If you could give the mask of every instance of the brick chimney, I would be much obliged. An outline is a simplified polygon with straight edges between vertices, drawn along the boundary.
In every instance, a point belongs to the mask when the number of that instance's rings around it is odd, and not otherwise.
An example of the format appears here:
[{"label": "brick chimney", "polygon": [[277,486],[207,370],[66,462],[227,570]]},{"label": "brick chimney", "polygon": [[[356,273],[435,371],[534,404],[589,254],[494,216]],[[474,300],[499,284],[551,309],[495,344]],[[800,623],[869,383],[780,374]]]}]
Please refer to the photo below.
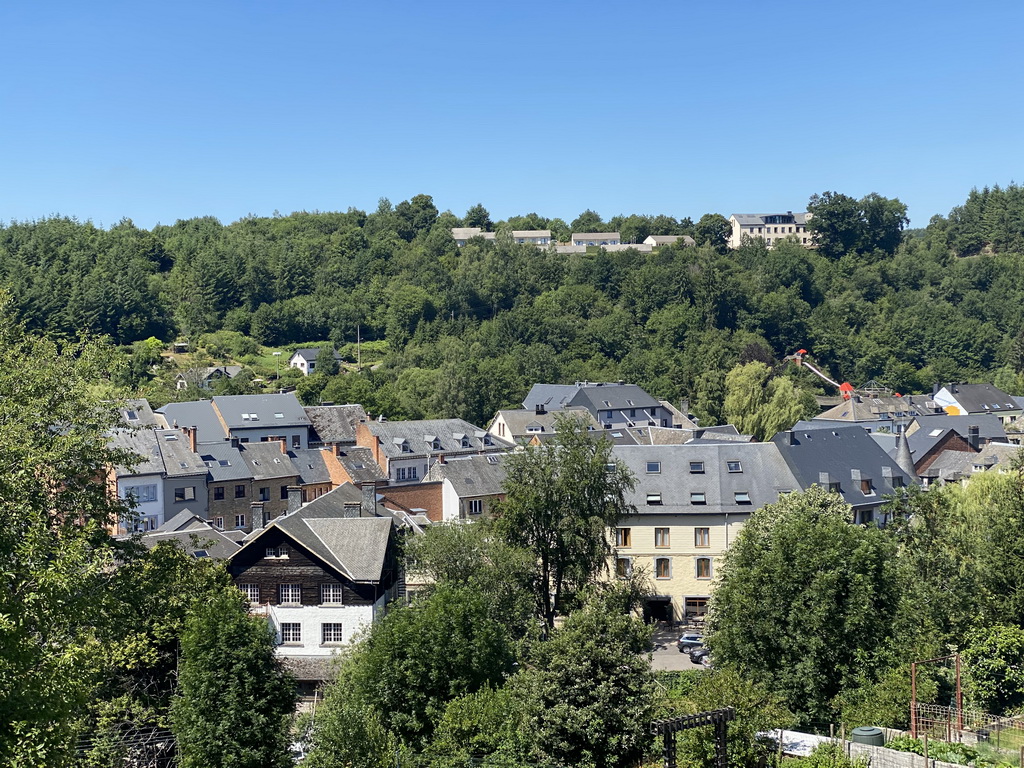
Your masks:
[{"label": "brick chimney", "polygon": [[976,451],[980,451],[980,445],[979,426],[975,425],[969,425],[968,430],[969,433],[968,438],[968,442],[972,450]]},{"label": "brick chimney", "polygon": [[188,439],[191,452],[197,452],[197,426],[184,426],[180,428]]},{"label": "brick chimney", "polygon": [[288,444],[287,437],[282,436],[278,438],[278,440],[282,454],[287,455],[288,451]]}]

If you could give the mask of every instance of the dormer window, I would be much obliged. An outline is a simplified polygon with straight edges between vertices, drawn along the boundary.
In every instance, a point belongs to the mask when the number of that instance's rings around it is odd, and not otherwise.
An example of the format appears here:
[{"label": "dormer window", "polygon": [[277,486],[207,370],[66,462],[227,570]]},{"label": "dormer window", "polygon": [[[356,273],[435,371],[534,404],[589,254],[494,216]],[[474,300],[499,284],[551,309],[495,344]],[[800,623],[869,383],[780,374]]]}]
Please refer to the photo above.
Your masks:
[{"label": "dormer window", "polygon": [[491,437],[488,433],[483,436],[483,444],[486,446],[493,446],[493,442]]},{"label": "dormer window", "polygon": [[403,441],[400,446],[402,453],[412,453],[412,450],[407,441]]},{"label": "dormer window", "polygon": [[471,443],[469,437],[463,436],[460,441],[460,446],[463,448],[471,448]]},{"label": "dormer window", "polygon": [[742,473],[742,468],[740,461],[728,461],[727,464],[728,472],[733,473]]},{"label": "dormer window", "polygon": [[441,444],[440,439],[436,438],[431,441],[431,450],[441,450]]}]

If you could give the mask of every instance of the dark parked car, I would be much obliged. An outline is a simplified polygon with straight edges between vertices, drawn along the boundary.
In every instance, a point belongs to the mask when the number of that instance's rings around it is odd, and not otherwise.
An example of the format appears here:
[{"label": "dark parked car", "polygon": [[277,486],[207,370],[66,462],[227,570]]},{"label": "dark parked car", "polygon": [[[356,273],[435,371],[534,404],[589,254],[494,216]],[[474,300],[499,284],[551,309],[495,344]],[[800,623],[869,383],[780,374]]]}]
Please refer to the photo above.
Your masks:
[{"label": "dark parked car", "polygon": [[703,647],[703,635],[696,633],[685,633],[677,640],[677,646],[680,652],[689,653],[692,649]]},{"label": "dark parked car", "polygon": [[700,647],[689,650],[689,658],[692,663],[704,666],[710,666],[710,650],[705,647]]}]

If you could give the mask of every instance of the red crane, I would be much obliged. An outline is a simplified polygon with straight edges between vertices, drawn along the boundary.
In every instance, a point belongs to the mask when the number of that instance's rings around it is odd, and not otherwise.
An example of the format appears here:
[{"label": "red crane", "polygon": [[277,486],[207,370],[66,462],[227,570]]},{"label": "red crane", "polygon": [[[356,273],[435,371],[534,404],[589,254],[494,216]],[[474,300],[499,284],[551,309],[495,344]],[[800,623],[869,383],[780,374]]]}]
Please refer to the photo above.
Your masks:
[{"label": "red crane", "polygon": [[803,358],[809,353],[804,349],[800,349],[795,353],[784,358],[784,360],[793,362],[798,366],[804,366],[820,378],[838,389],[843,399],[850,399],[856,389],[848,382],[838,383],[823,373],[816,367]]}]

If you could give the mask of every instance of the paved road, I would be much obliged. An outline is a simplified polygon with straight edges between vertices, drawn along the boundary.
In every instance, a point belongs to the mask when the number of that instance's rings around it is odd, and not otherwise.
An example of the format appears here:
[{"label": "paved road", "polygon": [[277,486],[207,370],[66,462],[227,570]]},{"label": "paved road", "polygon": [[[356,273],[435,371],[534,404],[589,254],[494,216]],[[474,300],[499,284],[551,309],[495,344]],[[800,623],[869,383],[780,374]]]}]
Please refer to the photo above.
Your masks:
[{"label": "paved road", "polygon": [[652,656],[652,669],[659,671],[665,670],[672,671],[695,669],[701,668],[691,662],[688,655],[679,651],[675,642],[682,633],[682,629],[657,629],[653,635],[654,650]]}]

